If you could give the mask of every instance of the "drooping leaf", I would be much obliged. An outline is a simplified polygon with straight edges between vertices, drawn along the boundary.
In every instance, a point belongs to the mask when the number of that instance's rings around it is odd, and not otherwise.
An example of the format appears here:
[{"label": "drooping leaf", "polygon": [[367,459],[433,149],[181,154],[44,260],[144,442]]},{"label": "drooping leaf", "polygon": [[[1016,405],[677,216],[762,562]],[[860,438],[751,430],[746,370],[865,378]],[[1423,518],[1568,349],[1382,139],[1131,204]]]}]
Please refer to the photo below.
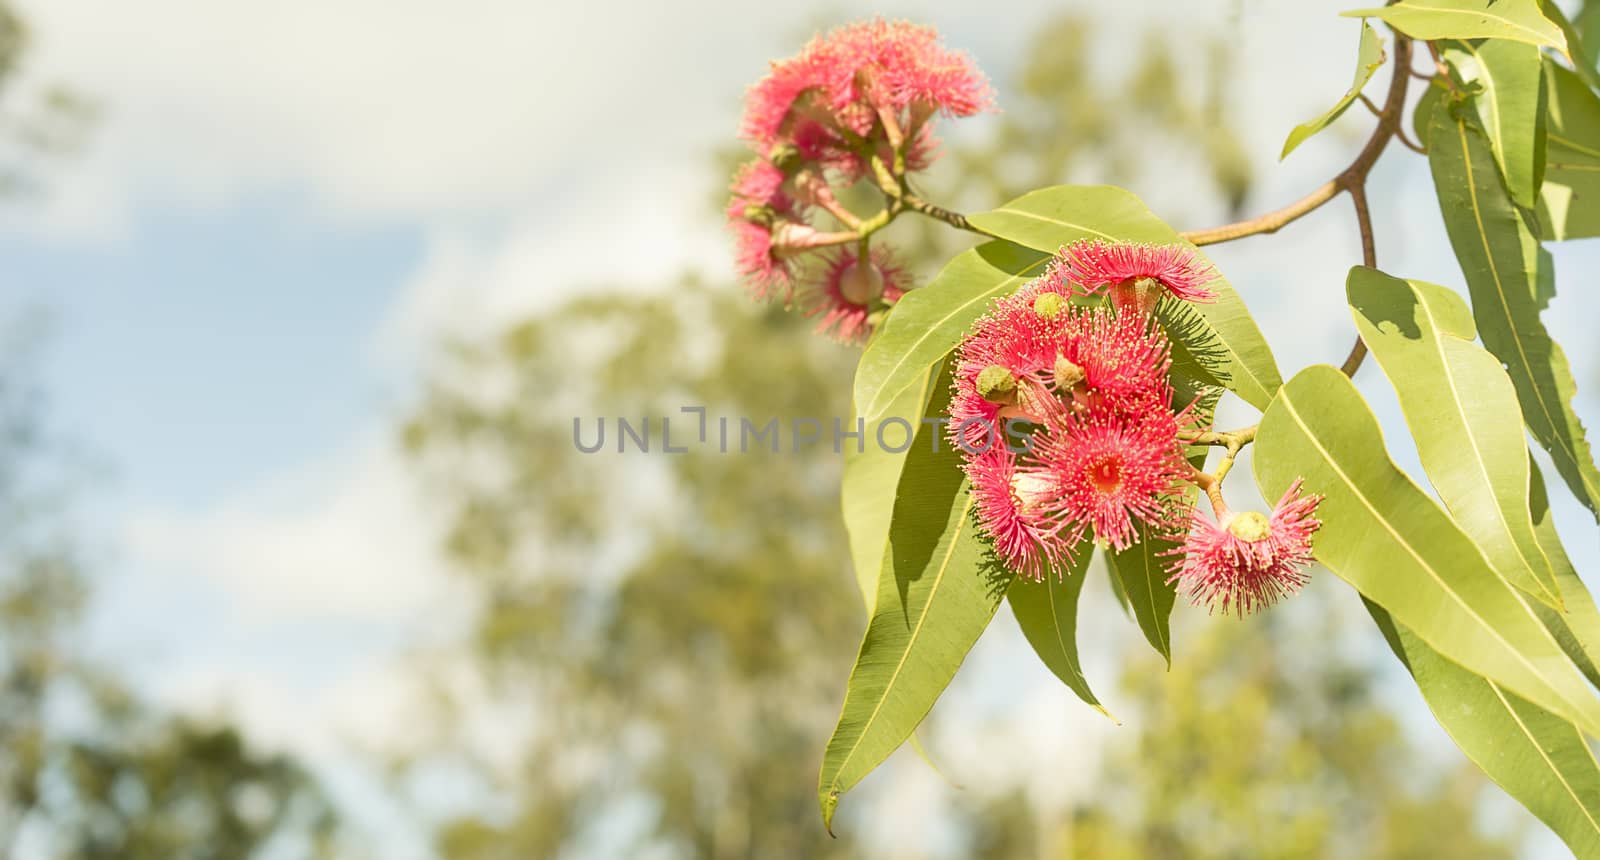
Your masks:
[{"label": "drooping leaf", "polygon": [[[1164,244],[1183,243],[1180,235],[1157,217],[1131,192],[1111,186],[1058,186],[1032,191],[991,211],[970,216],[969,221],[990,233],[1051,255],[1065,245],[1084,238]],[[1190,325],[1169,330],[1177,347],[1181,346],[1219,382],[1254,406],[1263,409],[1282,380],[1266,341],[1236,291],[1220,277],[1208,286],[1219,296],[1215,302],[1187,306]]]},{"label": "drooping leaf", "polygon": [[1455,292],[1432,284],[1395,278],[1359,265],[1351,270],[1346,290],[1359,332],[1395,388],[1424,467],[1439,496],[1463,531],[1477,543],[1496,572],[1509,582],[1554,608],[1562,602],[1550,563],[1539,546],[1530,512],[1528,463],[1522,426],[1504,417],[1518,414],[1516,391],[1497,359],[1473,342],[1476,333],[1469,307]]},{"label": "drooping leaf", "polygon": [[1536,0],[1402,0],[1394,5],[1343,12],[1345,16],[1379,18],[1406,35],[1419,40],[1466,39],[1490,38],[1515,41],[1567,51],[1566,40],[1560,28],[1542,14]]},{"label": "drooping leaf", "polygon": [[1081,668],[1076,639],[1078,602],[1093,555],[1093,545],[1086,543],[1079,548],[1069,569],[1062,571],[1060,579],[1048,572],[1042,581],[1036,582],[1020,576],[1013,581],[1007,594],[1013,612],[1025,636],[1045,665],[1085,702],[1111,718],[1090,688]]},{"label": "drooping leaf", "polygon": [[[972,501],[955,451],[945,443],[934,450],[935,425],[924,425],[905,461],[896,494],[884,562],[887,568],[879,578],[874,609],[849,680],[840,718],[827,746],[819,778],[819,801],[825,826],[830,826],[840,795],[856,784],[907,740],[954,676],[964,658],[989,623],[1010,584],[1011,574],[991,564],[971,513]],[[942,413],[947,407],[950,377],[947,369],[936,383],[928,414]]]},{"label": "drooping leaf", "polygon": [[1410,671],[1432,712],[1460,749],[1492,779],[1551,828],[1581,858],[1600,856],[1600,769],[1581,732],[1574,725],[1446,659],[1409,630],[1396,625],[1387,612],[1368,601],[1367,606],[1395,654]]},{"label": "drooping leaf", "polygon": [[956,255],[930,283],[905,295],[886,316],[882,327],[864,351],[854,379],[854,402],[856,414],[871,422],[885,415],[899,394],[925,377],[931,367],[949,353],[994,298],[1008,294],[1043,272],[1051,256],[1004,241],[991,241]]},{"label": "drooping leaf", "polygon": [[1540,309],[1553,293],[1553,274],[1548,253],[1540,246],[1525,217],[1508,196],[1482,131],[1461,112],[1442,101],[1434,108],[1429,159],[1447,231],[1471,293],[1474,316],[1484,345],[1504,363],[1517,391],[1524,419],[1535,438],[1549,451],[1562,477],[1577,498],[1600,516],[1600,476],[1580,421],[1571,404],[1577,389],[1564,352],[1550,337],[1539,317]]},{"label": "drooping leaf", "polygon": [[1539,203],[1539,222],[1541,237],[1547,240],[1562,240],[1600,236],[1600,98],[1574,72],[1552,62],[1545,62],[1545,77],[1547,112],[1547,165]]},{"label": "drooping leaf", "polygon": [[1600,700],[1517,592],[1490,569],[1482,553],[1443,510],[1388,458],[1377,420],[1350,380],[1332,366],[1317,365],[1304,370],[1282,388],[1261,421],[1252,458],[1257,482],[1265,498],[1277,498],[1296,478],[1304,478],[1304,491],[1324,496],[1317,512],[1322,524],[1312,546],[1316,559],[1446,657],[1600,737]]},{"label": "drooping leaf", "polygon": [[1575,664],[1596,687],[1600,687],[1600,670],[1595,661],[1600,655],[1600,609],[1570,560],[1556,531],[1541,471],[1530,459],[1530,504],[1536,535],[1542,550],[1551,563],[1566,609],[1560,613],[1541,609],[1540,617]]},{"label": "drooping leaf", "polygon": [[1357,65],[1352,85],[1336,104],[1326,112],[1314,119],[1296,126],[1289,135],[1280,154],[1280,160],[1285,158],[1304,141],[1322,130],[1335,121],[1355,102],[1362,90],[1386,59],[1383,42],[1374,29],[1366,21],[1362,21]]},{"label": "drooping leaf", "polygon": [[841,506],[849,541],[852,560],[868,616],[872,616],[896,490],[901,470],[918,431],[937,371],[926,374],[923,384],[910,386],[897,397],[884,417],[866,425],[867,440],[863,447],[845,446],[841,491]]},{"label": "drooping leaf", "polygon": [[1442,45],[1442,56],[1465,84],[1477,90],[1471,100],[1501,169],[1507,187],[1516,203],[1525,208],[1535,207],[1544,164],[1546,140],[1541,108],[1543,93],[1541,74],[1543,62],[1539,48],[1534,45],[1497,39],[1489,39],[1478,42],[1452,41]]},{"label": "drooping leaf", "polygon": [[1134,617],[1148,641],[1166,661],[1170,669],[1172,654],[1170,616],[1176,601],[1176,585],[1167,583],[1171,559],[1163,554],[1177,547],[1176,543],[1151,535],[1146,527],[1140,525],[1138,543],[1120,553],[1106,552],[1106,558],[1112,574],[1118,581]]}]

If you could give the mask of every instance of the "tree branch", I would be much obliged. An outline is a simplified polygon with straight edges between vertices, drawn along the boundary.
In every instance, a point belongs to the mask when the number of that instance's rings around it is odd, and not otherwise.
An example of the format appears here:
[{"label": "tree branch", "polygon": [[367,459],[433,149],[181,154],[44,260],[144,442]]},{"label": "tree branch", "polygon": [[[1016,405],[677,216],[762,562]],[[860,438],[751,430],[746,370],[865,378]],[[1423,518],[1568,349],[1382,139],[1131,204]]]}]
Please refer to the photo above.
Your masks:
[{"label": "tree branch", "polygon": [[1368,174],[1399,127],[1403,116],[1406,91],[1410,78],[1412,43],[1409,38],[1397,33],[1393,58],[1394,72],[1384,105],[1378,113],[1379,121],[1361,151],[1350,165],[1333,179],[1319,187],[1300,200],[1280,209],[1255,218],[1209,229],[1188,231],[1181,234],[1185,239],[1198,246],[1227,242],[1254,235],[1273,233],[1322,206],[1339,193],[1364,184]]}]

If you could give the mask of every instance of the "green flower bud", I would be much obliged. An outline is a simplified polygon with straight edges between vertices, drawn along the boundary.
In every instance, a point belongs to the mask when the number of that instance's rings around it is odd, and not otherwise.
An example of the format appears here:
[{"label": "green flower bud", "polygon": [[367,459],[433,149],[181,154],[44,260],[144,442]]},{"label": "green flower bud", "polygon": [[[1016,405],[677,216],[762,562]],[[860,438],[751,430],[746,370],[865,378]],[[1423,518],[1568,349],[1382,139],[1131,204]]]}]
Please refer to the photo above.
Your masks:
[{"label": "green flower bud", "polygon": [[1017,379],[1009,369],[1000,365],[991,365],[981,370],[976,379],[976,388],[981,397],[992,403],[1001,404],[1015,404],[1017,392]]},{"label": "green flower bud", "polygon": [[1252,543],[1267,539],[1271,534],[1270,520],[1266,515],[1253,511],[1247,511],[1236,515],[1229,521],[1227,527],[1229,532],[1235,537],[1243,541]]},{"label": "green flower bud", "polygon": [[792,144],[780,143],[773,146],[768,155],[768,160],[787,176],[791,176],[803,165],[804,161],[799,150]]},{"label": "green flower bud", "polygon": [[1054,381],[1058,390],[1067,391],[1075,387],[1084,381],[1085,373],[1083,369],[1063,356],[1057,356],[1054,367]]},{"label": "green flower bud", "polygon": [[1059,314],[1064,304],[1061,294],[1050,292],[1045,292],[1037,296],[1033,301],[1032,308],[1037,315],[1045,319],[1052,319]]}]

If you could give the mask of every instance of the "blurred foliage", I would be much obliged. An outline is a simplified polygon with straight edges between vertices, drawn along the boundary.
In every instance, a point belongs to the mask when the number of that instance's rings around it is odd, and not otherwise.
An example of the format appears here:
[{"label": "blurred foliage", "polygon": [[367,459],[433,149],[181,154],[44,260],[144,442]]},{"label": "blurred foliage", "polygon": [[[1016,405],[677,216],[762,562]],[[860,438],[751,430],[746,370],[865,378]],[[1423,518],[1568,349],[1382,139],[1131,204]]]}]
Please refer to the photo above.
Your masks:
[{"label": "blurred foliage", "polygon": [[[871,802],[844,811],[837,841],[817,824],[814,774],[863,625],[837,505],[840,458],[825,444],[792,453],[785,424],[783,453],[738,453],[738,419],[817,417],[830,440],[830,417],[846,415],[854,351],[822,342],[794,315],[750,304],[736,287],[687,278],[658,293],[599,288],[489,340],[450,346],[404,436],[428,488],[454,514],[447,552],[480,601],[464,658],[487,682],[444,697],[439,734],[485,778],[492,809],[459,816],[441,829],[440,853],[459,860],[518,860],[572,855],[722,858],[865,857],[868,850],[853,839]],[[1130,664],[1125,684],[1138,713],[1103,769],[1102,789],[1075,811],[1036,809],[1021,792],[963,793],[954,829],[966,842],[953,857],[1511,857],[1506,846],[1474,836],[1474,800],[1482,782],[1465,771],[1438,774],[1372,700],[1371,666],[1324,649],[1328,625],[1265,622],[1207,624],[1189,640],[1183,671],[1168,674],[1146,658]],[[1077,168],[1125,178],[1162,141],[1209,165],[1224,206],[1235,209],[1248,193],[1250,174],[1220,107],[1226,68],[1221,49],[1186,50],[1182,74],[1169,42],[1152,33],[1126,82],[1103,89],[1072,85],[1093,72],[1088,25],[1068,18],[1038,33],[993,142],[954,149],[936,178],[938,200],[984,199],[1069,178]],[[527,730],[514,742],[472,743],[468,716],[484,697],[510,708]],[[616,416],[651,425],[652,453],[617,454]],[[924,232],[911,260],[926,270],[952,250],[947,235]],[[602,452],[578,454],[573,417],[590,445],[602,415],[608,432]],[[661,452],[662,415],[690,453]],[[711,419],[702,445],[696,416],[678,410],[703,405]],[[720,455],[718,416],[728,416],[732,451]],[[1313,619],[1322,608],[1307,596],[1300,603]]]},{"label": "blurred foliage", "polygon": [[1514,858],[1521,831],[1489,836],[1476,824],[1486,783],[1464,759],[1448,767],[1429,761],[1409,746],[1397,722],[1376,699],[1372,664],[1349,654],[1343,627],[1325,589],[1312,589],[1290,604],[1245,623],[1223,618],[1201,619],[1172,672],[1151,653],[1129,662],[1122,676],[1122,692],[1138,704],[1137,735],[1111,749],[1099,772],[1094,800],[1057,819],[1037,822],[1024,804],[1006,801],[996,814],[1011,817],[1007,827],[989,829],[979,856],[1000,858],[1083,857],[1099,860],[1217,860],[1242,857],[1281,860],[1296,858]]},{"label": "blurred foliage", "polygon": [[79,152],[98,121],[100,110],[95,102],[70,88],[55,84],[31,84],[25,87],[16,86],[25,66],[30,34],[25,22],[7,0],[0,0],[0,195],[34,194],[41,189],[39,178],[53,160]]},{"label": "blurred foliage", "polygon": [[293,846],[296,857],[331,857],[334,812],[309,775],[287,757],[251,750],[231,727],[169,718],[137,700],[109,668],[84,654],[81,618],[91,595],[84,546],[70,513],[75,466],[67,448],[41,422],[43,400],[32,380],[30,356],[38,320],[26,316],[0,328],[0,523],[0,677],[0,856],[84,860],[246,860],[275,845]]}]

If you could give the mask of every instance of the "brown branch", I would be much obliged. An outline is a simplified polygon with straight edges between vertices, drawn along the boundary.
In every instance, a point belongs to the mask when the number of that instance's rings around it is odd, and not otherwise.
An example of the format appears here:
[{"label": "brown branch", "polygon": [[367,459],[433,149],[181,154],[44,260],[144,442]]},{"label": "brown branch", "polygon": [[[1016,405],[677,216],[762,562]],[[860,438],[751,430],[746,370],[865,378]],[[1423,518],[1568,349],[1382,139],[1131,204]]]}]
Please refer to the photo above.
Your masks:
[{"label": "brown branch", "polygon": [[1230,241],[1254,235],[1273,233],[1322,206],[1339,193],[1364,184],[1367,176],[1389,142],[1399,129],[1403,116],[1406,91],[1409,83],[1412,41],[1398,32],[1395,37],[1394,72],[1384,104],[1379,113],[1379,121],[1363,148],[1352,163],[1333,179],[1319,187],[1300,200],[1283,208],[1255,218],[1209,229],[1183,232],[1182,237],[1196,245],[1207,245]]},{"label": "brown branch", "polygon": [[905,191],[898,200],[909,210],[943,222],[955,228],[992,238],[997,238],[992,234],[970,223],[964,215],[928,202],[913,194]]},{"label": "brown branch", "polygon": [[[1364,183],[1351,187],[1350,193],[1356,214],[1361,241],[1364,266],[1376,268],[1376,258],[1374,237],[1369,206],[1367,202],[1365,186]],[[1341,367],[1341,371],[1348,377],[1353,377],[1360,367],[1367,353],[1367,347],[1358,333]]]}]

